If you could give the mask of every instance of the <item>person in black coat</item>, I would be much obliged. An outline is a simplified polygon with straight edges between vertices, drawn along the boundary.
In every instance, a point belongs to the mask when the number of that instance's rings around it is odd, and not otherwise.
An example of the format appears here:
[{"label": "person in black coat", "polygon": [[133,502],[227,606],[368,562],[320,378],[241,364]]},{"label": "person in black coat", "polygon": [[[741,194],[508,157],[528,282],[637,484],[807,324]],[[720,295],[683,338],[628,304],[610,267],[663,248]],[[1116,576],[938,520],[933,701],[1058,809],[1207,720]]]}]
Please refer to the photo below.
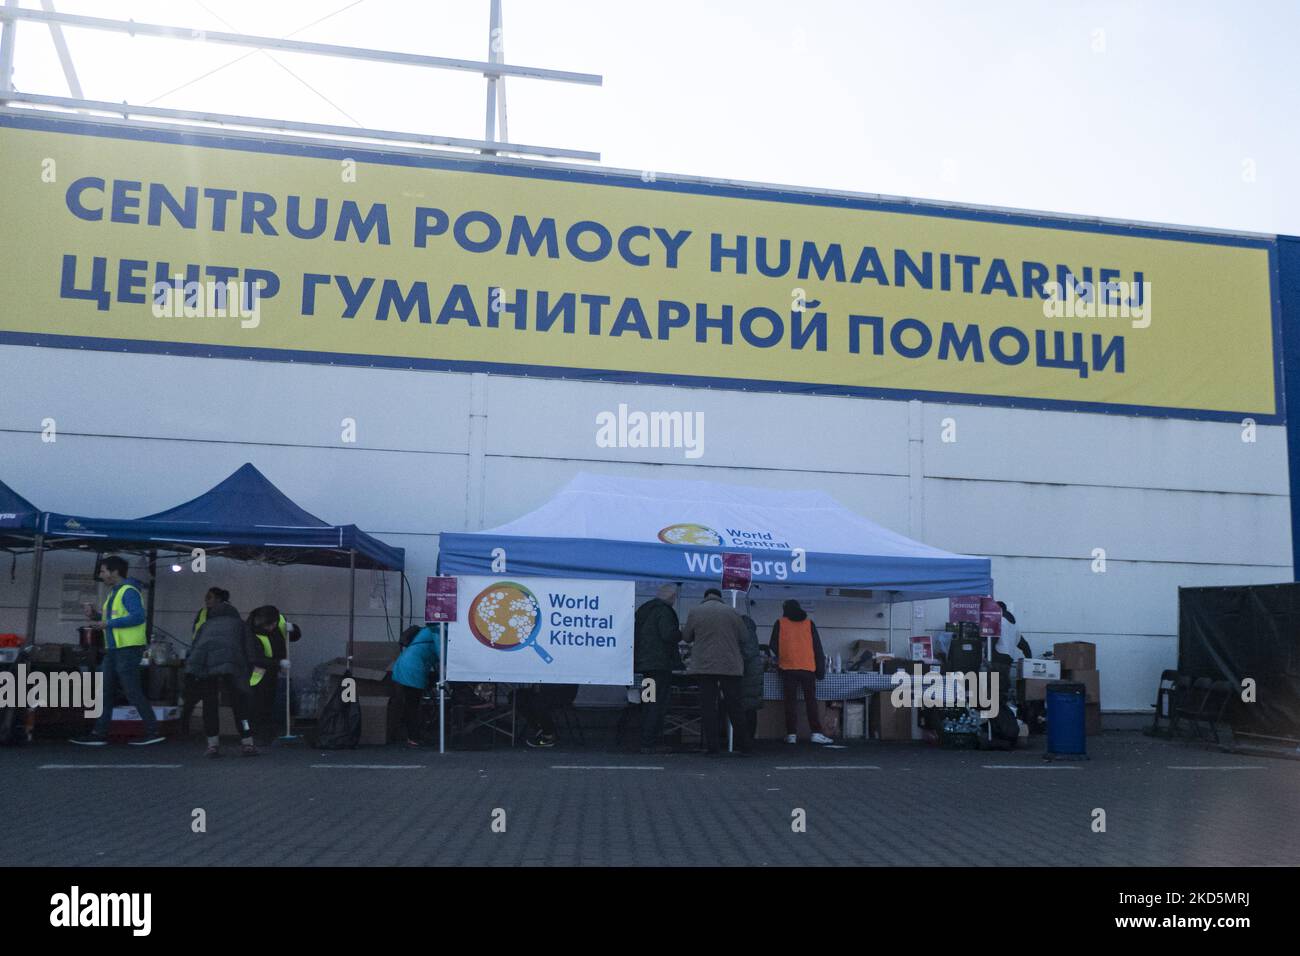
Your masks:
[{"label": "person in black coat", "polygon": [[672,673],[683,668],[678,646],[681,639],[680,621],[674,608],[678,595],[678,587],[672,584],[666,584],[659,588],[656,597],[642,604],[636,611],[634,637],[634,670],[642,676],[643,684],[638,688],[642,696],[641,752],[654,753],[658,744],[671,696]]},{"label": "person in black coat", "polygon": [[260,753],[254,743],[250,718],[252,707],[249,691],[252,670],[250,662],[260,657],[260,647],[251,629],[241,618],[238,611],[228,603],[222,602],[209,609],[206,621],[199,629],[185,665],[185,674],[196,682],[203,705],[203,722],[208,744],[207,757],[219,757],[219,706],[222,689],[230,696],[240,737],[244,756],[254,756]]}]

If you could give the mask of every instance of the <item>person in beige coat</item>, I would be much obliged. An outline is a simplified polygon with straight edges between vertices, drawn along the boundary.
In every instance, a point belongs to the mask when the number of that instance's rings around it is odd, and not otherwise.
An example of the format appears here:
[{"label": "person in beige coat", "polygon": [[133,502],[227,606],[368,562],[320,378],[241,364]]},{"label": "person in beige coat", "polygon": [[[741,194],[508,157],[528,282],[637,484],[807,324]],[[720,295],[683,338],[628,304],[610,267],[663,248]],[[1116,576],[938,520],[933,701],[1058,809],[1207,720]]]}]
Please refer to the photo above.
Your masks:
[{"label": "person in beige coat", "polygon": [[719,756],[722,752],[717,698],[721,692],[727,715],[733,727],[736,751],[748,757],[753,748],[742,704],[742,679],[745,667],[740,647],[746,635],[746,627],[740,614],[722,601],[721,591],[711,588],[705,592],[703,601],[689,612],[682,638],[693,646],[686,672],[699,678],[704,741],[707,753]]}]

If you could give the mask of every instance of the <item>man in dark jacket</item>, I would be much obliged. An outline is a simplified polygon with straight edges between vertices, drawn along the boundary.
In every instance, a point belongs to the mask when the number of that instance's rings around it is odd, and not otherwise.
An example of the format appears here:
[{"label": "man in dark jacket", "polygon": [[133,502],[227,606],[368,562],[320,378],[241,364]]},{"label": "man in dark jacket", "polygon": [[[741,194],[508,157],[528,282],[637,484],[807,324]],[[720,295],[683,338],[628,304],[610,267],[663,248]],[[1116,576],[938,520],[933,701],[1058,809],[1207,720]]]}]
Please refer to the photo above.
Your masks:
[{"label": "man in dark jacket", "polygon": [[659,741],[671,695],[672,672],[682,668],[678,646],[681,636],[679,620],[674,608],[678,593],[676,585],[666,584],[659,588],[656,596],[639,607],[635,616],[634,647],[634,671],[642,676],[641,695],[643,701],[641,735],[641,753],[655,753]]},{"label": "man in dark jacket", "polygon": [[246,756],[256,756],[260,752],[255,745],[249,718],[252,703],[249,691],[252,672],[250,661],[256,661],[262,654],[251,628],[241,619],[237,610],[227,603],[221,602],[209,610],[206,621],[200,628],[186,662],[185,673],[197,680],[203,707],[203,722],[208,744],[207,757],[219,757],[219,707],[221,692],[224,688],[231,698],[237,726],[241,735],[242,753]]},{"label": "man in dark jacket", "polygon": [[750,755],[752,744],[741,703],[744,667],[741,646],[746,636],[746,628],[740,615],[731,607],[723,603],[720,590],[712,588],[705,592],[704,600],[689,613],[682,638],[693,645],[687,672],[699,677],[703,730],[706,752],[720,755],[718,696],[721,689],[728,717],[735,732],[736,751],[744,755]]}]

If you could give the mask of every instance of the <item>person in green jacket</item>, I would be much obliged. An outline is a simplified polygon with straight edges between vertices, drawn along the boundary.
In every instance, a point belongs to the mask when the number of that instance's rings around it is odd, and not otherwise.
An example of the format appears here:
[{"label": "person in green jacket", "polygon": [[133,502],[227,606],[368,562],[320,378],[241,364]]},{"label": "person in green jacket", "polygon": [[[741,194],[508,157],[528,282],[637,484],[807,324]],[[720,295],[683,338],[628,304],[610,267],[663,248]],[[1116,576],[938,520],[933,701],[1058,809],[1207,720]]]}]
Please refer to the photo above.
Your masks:
[{"label": "person in green jacket", "polygon": [[682,668],[678,644],[681,638],[680,623],[674,607],[678,596],[678,587],[672,584],[665,584],[659,588],[656,596],[639,607],[635,616],[634,645],[634,669],[642,678],[641,691],[644,702],[641,732],[641,753],[655,753],[662,730],[671,695],[672,672]]}]

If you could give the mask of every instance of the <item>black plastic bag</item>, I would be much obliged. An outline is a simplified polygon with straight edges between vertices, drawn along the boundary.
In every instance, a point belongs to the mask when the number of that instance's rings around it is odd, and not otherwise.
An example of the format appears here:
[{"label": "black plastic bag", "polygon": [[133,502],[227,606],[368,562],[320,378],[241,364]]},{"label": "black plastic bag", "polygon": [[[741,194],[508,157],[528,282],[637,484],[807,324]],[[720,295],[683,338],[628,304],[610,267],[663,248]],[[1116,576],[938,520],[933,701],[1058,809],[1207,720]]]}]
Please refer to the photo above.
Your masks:
[{"label": "black plastic bag", "polygon": [[[322,749],[352,749],[358,746],[362,730],[360,705],[356,698],[356,686],[349,668],[322,709],[317,724],[315,746]],[[351,687],[351,701],[344,699],[344,687]]]}]

